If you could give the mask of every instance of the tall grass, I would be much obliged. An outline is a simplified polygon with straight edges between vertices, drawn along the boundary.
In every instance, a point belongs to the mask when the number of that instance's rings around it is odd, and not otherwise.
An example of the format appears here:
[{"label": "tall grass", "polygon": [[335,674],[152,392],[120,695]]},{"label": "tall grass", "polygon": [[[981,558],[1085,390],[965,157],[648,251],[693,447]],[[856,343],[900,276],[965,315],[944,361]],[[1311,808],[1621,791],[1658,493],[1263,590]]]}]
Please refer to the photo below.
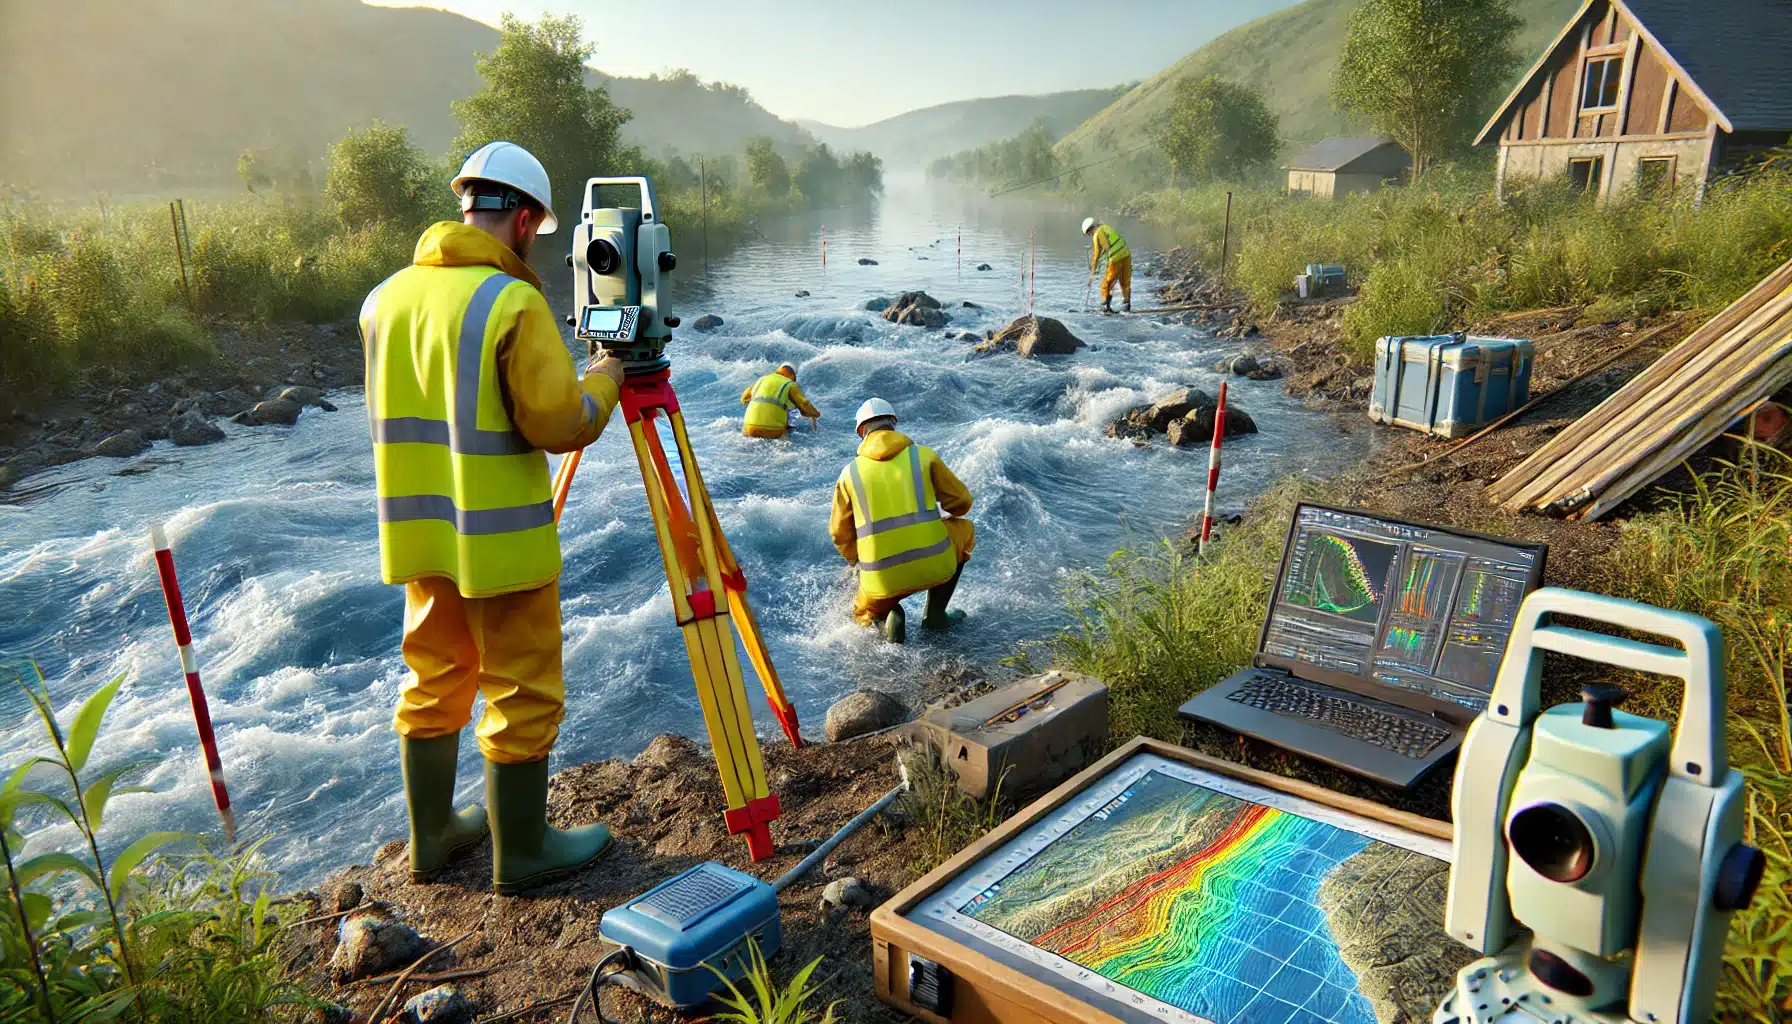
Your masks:
[{"label": "tall grass", "polygon": [[[1713,309],[1729,303],[1792,254],[1792,171],[1776,166],[1716,183],[1701,203],[1685,189],[1678,197],[1644,200],[1624,196],[1601,206],[1558,183],[1536,183],[1501,203],[1493,198],[1489,173],[1480,167],[1444,167],[1411,188],[1393,188],[1327,201],[1288,197],[1273,185],[1234,189],[1229,276],[1266,315],[1291,291],[1293,279],[1309,263],[1342,263],[1360,286],[1359,300],[1346,311],[1344,322],[1350,353],[1366,362],[1377,336],[1452,330],[1489,313],[1566,305],[1590,306],[1593,317],[1616,320],[1680,308]],[[1219,264],[1224,185],[1139,195],[1128,211],[1172,227],[1208,267]]]},{"label": "tall grass", "polygon": [[1290,479],[1257,500],[1243,523],[1230,529],[1205,563],[1170,540],[1150,551],[1117,551],[1104,571],[1083,575],[1068,594],[1079,624],[1052,641],[1054,661],[1102,679],[1109,686],[1110,736],[1116,745],[1140,735],[1180,743],[1181,728],[1176,709],[1192,695],[1251,661],[1292,510],[1303,489],[1302,483]]},{"label": "tall grass", "polygon": [[157,205],[97,212],[15,204],[0,210],[0,391],[14,407],[27,391],[60,390],[99,368],[135,374],[202,362],[216,355],[206,332],[208,324],[330,320],[351,314],[368,290],[409,259],[415,239],[415,227],[383,224],[359,231],[347,231],[331,207],[314,198],[285,196],[270,200],[251,198],[188,208],[189,251],[184,289],[167,207]]},{"label": "tall grass", "polygon": [[[1792,964],[1785,952],[1792,947],[1792,714],[1789,710],[1788,667],[1792,662],[1792,459],[1765,446],[1749,446],[1742,466],[1725,468],[1698,478],[1695,489],[1670,507],[1627,523],[1614,558],[1629,597],[1701,615],[1720,625],[1726,641],[1726,674],[1730,757],[1747,775],[1749,795],[1747,840],[1767,853],[1769,869],[1752,906],[1736,915],[1726,953],[1719,1017],[1775,1023],[1792,1010]],[[1669,719],[1678,716],[1678,690],[1642,689],[1642,712]]]}]

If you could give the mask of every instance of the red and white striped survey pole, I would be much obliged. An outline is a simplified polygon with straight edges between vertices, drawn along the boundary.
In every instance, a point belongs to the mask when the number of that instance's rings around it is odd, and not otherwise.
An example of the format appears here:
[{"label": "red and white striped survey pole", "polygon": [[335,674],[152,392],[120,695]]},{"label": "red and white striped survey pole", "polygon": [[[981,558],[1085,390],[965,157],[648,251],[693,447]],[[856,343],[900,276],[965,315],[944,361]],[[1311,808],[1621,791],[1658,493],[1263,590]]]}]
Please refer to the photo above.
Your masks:
[{"label": "red and white striped survey pole", "polygon": [[1220,386],[1215,414],[1215,423],[1210,454],[1210,460],[1201,529],[1197,554],[1203,556],[1210,536],[1213,517],[1214,499],[1221,466],[1221,448],[1225,431],[1227,390],[1228,382],[1223,380]]},{"label": "red and white striped survey pole", "polygon": [[160,581],[174,634],[215,803],[223,823],[227,844],[235,842],[235,822],[228,795],[206,699],[201,684],[189,626],[169,544],[160,524],[151,524],[150,535]]}]

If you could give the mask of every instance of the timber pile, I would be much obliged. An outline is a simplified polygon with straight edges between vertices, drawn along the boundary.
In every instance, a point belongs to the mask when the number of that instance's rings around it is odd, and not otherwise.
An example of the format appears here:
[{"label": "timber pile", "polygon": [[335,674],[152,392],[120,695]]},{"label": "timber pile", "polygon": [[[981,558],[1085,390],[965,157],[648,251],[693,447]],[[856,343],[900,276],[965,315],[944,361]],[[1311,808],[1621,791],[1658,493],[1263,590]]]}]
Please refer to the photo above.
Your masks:
[{"label": "timber pile", "polygon": [[1606,400],[1549,441],[1487,489],[1487,498],[1508,510],[1534,509],[1589,521],[1600,518],[1699,449],[1721,436],[1729,425],[1753,412],[1770,396],[1792,381],[1792,261],[1788,261]]}]

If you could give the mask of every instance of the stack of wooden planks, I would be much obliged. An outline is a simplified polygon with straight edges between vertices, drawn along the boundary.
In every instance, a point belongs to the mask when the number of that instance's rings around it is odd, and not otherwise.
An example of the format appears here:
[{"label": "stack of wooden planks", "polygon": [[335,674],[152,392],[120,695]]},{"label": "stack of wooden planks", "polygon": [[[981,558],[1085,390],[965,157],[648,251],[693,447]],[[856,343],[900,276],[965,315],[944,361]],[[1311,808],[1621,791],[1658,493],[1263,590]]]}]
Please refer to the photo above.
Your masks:
[{"label": "stack of wooden planks", "polygon": [[1534,509],[1586,520],[1597,520],[1709,442],[1792,381],[1792,260],[1788,261],[1598,406],[1549,441],[1487,489],[1487,499],[1509,510]]}]

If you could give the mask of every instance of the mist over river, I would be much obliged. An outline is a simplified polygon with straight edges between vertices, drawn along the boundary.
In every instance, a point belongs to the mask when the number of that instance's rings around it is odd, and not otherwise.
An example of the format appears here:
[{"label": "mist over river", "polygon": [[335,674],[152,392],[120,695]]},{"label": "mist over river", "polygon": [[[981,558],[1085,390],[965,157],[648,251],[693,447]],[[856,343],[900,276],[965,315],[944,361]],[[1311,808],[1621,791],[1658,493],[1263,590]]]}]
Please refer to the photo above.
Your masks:
[{"label": "mist over river", "polygon": [[[1239,343],[1193,337],[1187,328],[1147,319],[1079,315],[1088,268],[1080,212],[966,197],[895,182],[877,209],[775,224],[764,238],[704,259],[697,225],[672,224],[678,262],[675,316],[721,315],[726,325],[709,335],[681,328],[668,352],[695,449],[780,673],[810,737],[833,700],[862,685],[911,694],[920,677],[953,661],[988,665],[1069,623],[1061,591],[1071,573],[1100,566],[1114,550],[1178,532],[1201,502],[1207,451],[1135,446],[1102,433],[1116,415],[1183,384],[1217,388],[1213,364]],[[406,833],[391,708],[405,671],[399,652],[403,592],[379,583],[370,445],[360,390],[332,393],[338,413],[308,409],[295,427],[225,427],[229,440],[206,448],[175,448],[162,441],[140,460],[88,459],[32,477],[34,497],[0,507],[0,661],[40,664],[66,720],[80,699],[118,672],[127,675],[87,775],[130,757],[162,757],[145,781],[159,792],[116,800],[101,832],[113,852],[149,829],[215,830],[181,673],[147,544],[148,524],[162,520],[172,541],[242,837],[272,836],[266,850],[288,884],[307,884]],[[703,738],[702,719],[621,416],[584,458],[561,524],[568,713],[553,765],[634,755],[663,731]],[[890,647],[849,620],[853,581],[825,533],[834,479],[856,447],[851,413],[874,394],[897,406],[905,433],[936,450],[973,491],[978,542],[954,602],[969,618],[946,636],[912,628],[907,647]],[[1262,433],[1228,443],[1220,503],[1234,509],[1277,477],[1300,470],[1327,473],[1361,457],[1365,443],[1282,395],[1280,382],[1233,382],[1232,400],[1252,414]],[[999,327],[1024,309],[1021,271],[1037,228],[1037,312],[1058,317],[1093,347],[1058,359],[972,358],[969,344],[863,312],[866,300],[922,287],[946,304],[953,330]],[[825,417],[778,443],[746,439],[739,432],[741,390],[786,360]],[[25,700],[9,685],[0,691],[0,767],[9,769],[42,742]],[[562,234],[543,239],[537,259],[558,313],[569,291]],[[470,733],[461,742],[460,796],[478,799],[481,763]],[[748,671],[762,738],[779,734]],[[33,840],[33,853],[72,842],[68,827]],[[1140,254],[1164,241],[1121,224]],[[1135,305],[1154,306],[1150,279],[1136,278]],[[145,474],[114,476],[129,463],[154,464]]]}]

